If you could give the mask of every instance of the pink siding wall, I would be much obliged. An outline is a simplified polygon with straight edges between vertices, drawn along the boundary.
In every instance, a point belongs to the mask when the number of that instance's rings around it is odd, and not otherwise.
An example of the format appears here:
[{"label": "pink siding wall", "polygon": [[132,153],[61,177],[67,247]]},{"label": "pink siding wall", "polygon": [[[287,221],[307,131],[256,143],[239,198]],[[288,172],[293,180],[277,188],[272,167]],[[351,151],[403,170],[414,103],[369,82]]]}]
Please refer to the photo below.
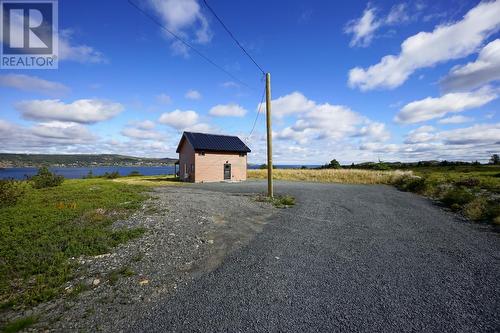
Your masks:
[{"label": "pink siding wall", "polygon": [[194,150],[191,145],[184,140],[180,150],[179,157],[179,175],[181,181],[195,181],[195,176],[193,172],[191,172],[191,166],[195,164],[195,154]]},{"label": "pink siding wall", "polygon": [[224,164],[227,163],[231,164],[231,181],[242,181],[247,179],[247,158],[246,154],[240,157],[239,153],[209,152],[205,152],[205,155],[201,155],[200,153],[196,152],[194,156],[195,158],[195,182],[207,182],[224,181]]}]

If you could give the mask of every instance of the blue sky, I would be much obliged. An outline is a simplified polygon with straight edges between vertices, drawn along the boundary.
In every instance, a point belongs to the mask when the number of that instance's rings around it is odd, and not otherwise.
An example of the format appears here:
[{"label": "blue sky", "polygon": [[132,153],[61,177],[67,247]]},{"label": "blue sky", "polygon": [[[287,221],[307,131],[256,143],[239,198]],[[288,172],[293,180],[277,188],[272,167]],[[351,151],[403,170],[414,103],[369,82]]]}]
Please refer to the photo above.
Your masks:
[{"label": "blue sky", "polygon": [[[374,160],[415,160],[442,159],[486,160],[500,148],[500,1],[351,1],[342,5],[333,1],[207,1],[262,67],[272,75],[273,119],[275,163],[321,164],[335,158],[344,163]],[[41,153],[115,153],[138,156],[174,157],[176,145],[183,130],[239,135],[251,147],[250,162],[265,162],[265,115],[261,114],[252,136],[248,136],[254,121],[264,86],[261,73],[233,42],[200,0],[136,0],[141,7],[251,88],[244,86],[178,43],[126,1],[59,0],[59,25],[60,61],[58,70],[0,70],[0,142],[3,152]]]}]

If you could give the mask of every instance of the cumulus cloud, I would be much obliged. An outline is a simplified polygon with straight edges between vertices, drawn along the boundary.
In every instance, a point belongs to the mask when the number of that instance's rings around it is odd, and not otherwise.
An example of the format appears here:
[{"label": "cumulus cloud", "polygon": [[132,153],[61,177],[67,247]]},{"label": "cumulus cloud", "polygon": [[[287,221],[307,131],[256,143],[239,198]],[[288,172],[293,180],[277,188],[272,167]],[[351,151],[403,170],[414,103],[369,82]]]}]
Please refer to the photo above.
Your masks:
[{"label": "cumulus cloud", "polygon": [[495,124],[477,124],[470,127],[440,132],[439,136],[445,144],[463,145],[467,145],[490,144],[496,144],[500,148],[500,122]]},{"label": "cumulus cloud", "polygon": [[297,121],[291,126],[286,127],[273,135],[279,140],[292,140],[300,144],[304,144],[312,140],[326,140],[339,141],[351,137],[358,137],[365,138],[369,137],[373,140],[382,141],[389,138],[389,134],[384,124],[373,122],[361,115],[342,105],[335,105],[328,103],[318,104],[314,101],[307,99],[304,95],[299,92],[294,93],[284,96],[272,101],[273,105],[273,113],[278,111],[278,117],[291,113],[299,115]]},{"label": "cumulus cloud", "polygon": [[178,109],[171,112],[163,113],[160,117],[158,121],[163,124],[167,125],[176,129],[181,130],[194,126],[198,122],[199,116],[195,111],[190,110],[184,111]]},{"label": "cumulus cloud", "polygon": [[437,26],[432,32],[421,32],[406,39],[401,46],[401,51],[399,55],[388,55],[383,57],[380,62],[367,68],[356,67],[350,70],[348,82],[351,88],[359,88],[364,91],[379,88],[385,88],[390,89],[398,87],[406,81],[410,75],[420,68],[430,67],[436,64],[453,59],[458,59],[466,56],[476,51],[487,37],[496,32],[500,26],[500,0],[490,2],[482,2],[468,12],[461,21],[450,24]]},{"label": "cumulus cloud", "polygon": [[422,126],[418,128],[409,132],[406,138],[405,143],[409,144],[420,143],[428,142],[433,140],[437,137],[435,133],[436,129],[432,126]]},{"label": "cumulus cloud", "polygon": [[84,44],[76,45],[72,43],[72,39],[73,31],[69,29],[59,30],[59,60],[67,60],[74,61],[82,63],[95,63],[93,64],[107,63],[108,61],[104,55],[93,47]]},{"label": "cumulus cloud", "polygon": [[479,107],[488,103],[498,97],[497,93],[487,87],[471,92],[467,92],[449,93],[437,98],[428,97],[424,99],[411,102],[405,105],[395,117],[395,121],[401,123],[416,123],[442,117],[449,113],[461,112],[470,109]]},{"label": "cumulus cloud", "polygon": [[[316,106],[315,102],[309,100],[301,93],[296,91],[284,96],[280,97],[276,99],[272,100],[272,113],[273,117],[281,118],[285,116],[293,114],[302,113],[312,110]],[[261,103],[263,104],[257,107],[261,109],[261,110],[265,110],[265,103]]]},{"label": "cumulus cloud", "polygon": [[5,151],[16,152],[27,152],[47,151],[51,149],[63,149],[70,146],[77,147],[80,145],[87,145],[95,143],[98,138],[88,130],[85,126],[75,123],[59,122],[55,121],[39,123],[31,127],[27,127],[8,122],[0,119],[0,144]]},{"label": "cumulus cloud", "polygon": [[236,117],[242,117],[246,114],[247,110],[237,104],[229,104],[223,105],[222,103],[211,108],[209,112],[210,115],[218,117],[223,117],[227,116]]},{"label": "cumulus cloud", "polygon": [[406,4],[402,3],[393,6],[386,17],[377,18],[377,9],[370,4],[365,9],[361,17],[360,18],[349,21],[344,28],[344,32],[347,34],[352,34],[352,38],[349,45],[352,47],[365,47],[369,46],[373,39],[377,30],[384,26],[392,25],[407,21],[410,19],[407,13],[407,8]]},{"label": "cumulus cloud", "polygon": [[71,103],[65,103],[58,99],[49,99],[45,100],[36,100],[22,101],[15,104],[15,108],[20,112],[24,118],[32,120],[45,121],[51,121],[72,122],[86,124],[91,124],[111,119],[124,110],[123,106],[119,103],[101,100],[91,99],[83,99],[77,100]]},{"label": "cumulus cloud", "polygon": [[[209,26],[208,21],[196,0],[147,0],[150,6],[160,18],[163,24],[170,30],[184,38],[197,43],[204,44],[210,42],[212,38],[212,33]],[[177,41],[173,41],[171,46],[174,53],[187,56],[189,51],[185,45]],[[171,36],[166,34],[167,38],[171,39]]]},{"label": "cumulus cloud", "polygon": [[455,90],[467,90],[479,87],[485,84],[493,81],[500,80],[500,39],[496,39],[485,46],[480,52],[475,62],[470,62],[464,65],[454,67],[446,77],[441,81],[441,85],[446,91]]},{"label": "cumulus cloud", "polygon": [[122,135],[129,138],[141,140],[159,140],[163,138],[163,134],[159,132],[152,129],[146,129],[135,127],[125,127],[121,132]]},{"label": "cumulus cloud", "polygon": [[474,120],[474,118],[464,116],[460,115],[457,115],[453,116],[441,119],[437,122],[440,124],[458,124],[463,123],[470,122]]},{"label": "cumulus cloud", "polygon": [[66,86],[60,83],[52,81],[45,80],[35,76],[31,76],[22,74],[8,74],[4,75],[0,75],[0,86],[8,87],[17,89],[25,91],[35,92],[52,96],[59,96],[68,93],[70,89]]},{"label": "cumulus cloud", "polygon": [[185,98],[193,100],[198,100],[202,98],[202,96],[200,92],[196,90],[188,90],[185,95]]}]

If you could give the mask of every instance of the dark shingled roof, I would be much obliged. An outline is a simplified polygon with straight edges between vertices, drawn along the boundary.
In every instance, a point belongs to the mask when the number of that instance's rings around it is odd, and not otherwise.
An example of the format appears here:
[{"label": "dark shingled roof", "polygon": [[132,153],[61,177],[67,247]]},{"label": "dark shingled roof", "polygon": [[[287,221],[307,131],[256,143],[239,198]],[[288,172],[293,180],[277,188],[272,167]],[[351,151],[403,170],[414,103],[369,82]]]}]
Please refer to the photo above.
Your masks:
[{"label": "dark shingled roof", "polygon": [[243,142],[243,141],[236,136],[219,135],[189,132],[184,132],[182,137],[177,148],[177,153],[179,153],[180,149],[182,143],[184,138],[191,144],[195,151],[211,151],[232,152],[247,153],[251,151]]}]

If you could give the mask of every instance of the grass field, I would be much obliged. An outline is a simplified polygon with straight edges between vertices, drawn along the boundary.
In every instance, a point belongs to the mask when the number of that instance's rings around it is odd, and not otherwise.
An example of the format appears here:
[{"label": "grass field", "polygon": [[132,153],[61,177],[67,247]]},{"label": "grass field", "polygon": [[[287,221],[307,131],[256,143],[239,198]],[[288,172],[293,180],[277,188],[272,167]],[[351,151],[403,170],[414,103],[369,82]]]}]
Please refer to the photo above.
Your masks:
[{"label": "grass field", "polygon": [[106,253],[113,247],[143,233],[142,229],[113,230],[109,227],[116,219],[125,217],[138,208],[146,197],[144,193],[145,187],[120,183],[102,179],[87,179],[83,180],[67,180],[60,186],[41,189],[35,189],[26,185],[26,193],[14,206],[0,208],[0,311],[10,308],[16,309],[46,301],[60,294],[62,285],[73,277],[75,265],[69,258],[84,255],[96,255]]},{"label": "grass field", "polygon": [[[378,171],[368,170],[346,169],[273,169],[273,178],[279,180],[305,181],[320,182],[342,183],[353,184],[391,184],[404,177],[411,176],[413,171]],[[256,179],[267,179],[267,170],[248,170],[248,177]]]},{"label": "grass field", "polygon": [[179,186],[184,184],[178,180],[176,176],[170,175],[158,175],[156,176],[143,176],[123,177],[117,178],[112,181],[116,182],[131,185],[137,185],[150,187],[163,186]]}]

